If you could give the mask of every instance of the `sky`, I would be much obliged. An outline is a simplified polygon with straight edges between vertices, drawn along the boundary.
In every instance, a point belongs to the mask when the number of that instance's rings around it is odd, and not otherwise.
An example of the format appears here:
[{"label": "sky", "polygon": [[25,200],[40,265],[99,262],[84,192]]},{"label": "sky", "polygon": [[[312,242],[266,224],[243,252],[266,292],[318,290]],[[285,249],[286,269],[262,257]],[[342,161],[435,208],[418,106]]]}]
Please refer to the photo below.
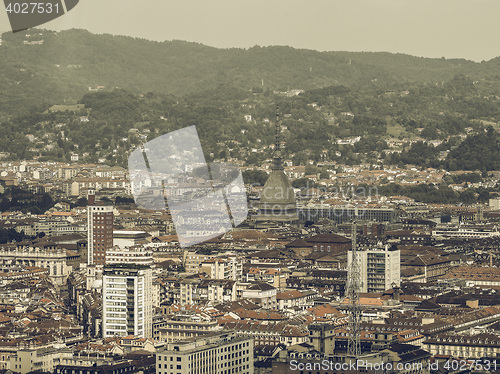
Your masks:
[{"label": "sky", "polygon": [[[105,33],[131,36],[160,41],[177,39],[200,43],[221,48],[281,45],[324,51],[382,51],[428,57],[463,58],[476,61],[488,60],[500,55],[500,1],[496,0],[175,0],[81,0],[71,12],[39,27],[54,30],[77,28],[86,29],[94,33]],[[7,31],[9,27],[6,11],[0,11],[0,31]]]}]

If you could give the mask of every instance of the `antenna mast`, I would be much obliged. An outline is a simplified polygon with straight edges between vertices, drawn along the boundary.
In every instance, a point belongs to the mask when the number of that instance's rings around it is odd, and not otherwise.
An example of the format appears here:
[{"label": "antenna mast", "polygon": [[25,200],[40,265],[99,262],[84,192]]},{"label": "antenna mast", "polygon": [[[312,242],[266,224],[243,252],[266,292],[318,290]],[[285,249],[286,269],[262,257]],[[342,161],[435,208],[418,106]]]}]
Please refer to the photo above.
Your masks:
[{"label": "antenna mast", "polygon": [[360,268],[360,264],[357,251],[356,236],[356,223],[353,221],[351,229],[351,238],[352,242],[351,257],[351,263],[348,270],[347,289],[347,296],[349,300],[349,304],[348,308],[349,312],[348,331],[348,342],[347,355],[356,360],[361,355],[360,338],[360,334],[361,310],[359,302],[359,292],[361,285]]}]

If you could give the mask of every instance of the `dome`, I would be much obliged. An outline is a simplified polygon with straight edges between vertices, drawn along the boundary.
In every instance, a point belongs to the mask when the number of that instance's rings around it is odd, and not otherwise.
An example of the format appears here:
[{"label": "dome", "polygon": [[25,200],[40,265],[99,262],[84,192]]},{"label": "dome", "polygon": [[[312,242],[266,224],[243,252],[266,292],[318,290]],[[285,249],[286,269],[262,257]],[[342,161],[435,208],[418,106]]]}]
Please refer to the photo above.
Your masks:
[{"label": "dome", "polygon": [[273,171],[269,176],[265,184],[261,193],[260,202],[268,204],[295,204],[295,195],[292,187],[290,182],[286,176],[283,171]]},{"label": "dome", "polygon": [[259,213],[257,217],[257,221],[278,221],[285,222],[295,221],[298,219],[297,215],[295,195],[294,191],[288,178],[282,170],[273,170],[269,176],[261,192],[259,207]]}]

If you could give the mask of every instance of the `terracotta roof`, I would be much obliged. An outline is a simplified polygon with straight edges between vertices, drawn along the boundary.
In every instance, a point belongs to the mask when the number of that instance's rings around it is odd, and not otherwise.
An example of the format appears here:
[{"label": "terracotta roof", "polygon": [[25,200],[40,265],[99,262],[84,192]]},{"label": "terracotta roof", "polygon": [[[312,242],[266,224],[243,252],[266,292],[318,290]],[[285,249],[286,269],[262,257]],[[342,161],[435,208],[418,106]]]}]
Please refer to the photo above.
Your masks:
[{"label": "terracotta roof", "polygon": [[408,260],[403,263],[404,266],[427,266],[444,263],[450,262],[449,258],[433,254],[427,254],[422,256],[418,255],[414,258]]},{"label": "terracotta roof", "polygon": [[300,298],[305,297],[305,295],[299,291],[295,290],[290,290],[292,291],[281,292],[283,293],[278,293],[276,296],[277,300],[285,300],[296,299]]},{"label": "terracotta roof", "polygon": [[336,314],[341,315],[341,313],[334,307],[328,304],[323,304],[325,305],[320,305],[312,307],[307,309],[307,311],[311,312],[315,317],[324,317],[327,315]]},{"label": "terracotta roof", "polygon": [[297,239],[293,241],[286,244],[286,247],[313,247],[313,244],[310,243],[302,239]]},{"label": "terracotta roof", "polygon": [[249,290],[257,290],[264,291],[276,289],[272,286],[267,283],[261,282],[260,283],[256,283],[247,288]]}]

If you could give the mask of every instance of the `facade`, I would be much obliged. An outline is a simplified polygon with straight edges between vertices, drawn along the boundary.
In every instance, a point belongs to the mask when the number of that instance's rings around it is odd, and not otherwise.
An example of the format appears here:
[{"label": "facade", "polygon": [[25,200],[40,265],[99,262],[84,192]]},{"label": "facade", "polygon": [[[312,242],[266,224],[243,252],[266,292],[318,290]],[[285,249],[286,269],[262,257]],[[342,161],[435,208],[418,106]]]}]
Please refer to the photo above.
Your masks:
[{"label": "facade", "polygon": [[299,309],[304,309],[308,306],[309,302],[309,296],[307,293],[296,290],[291,290],[279,293],[278,293],[276,297],[277,298],[278,308],[280,310],[296,308]]},{"label": "facade", "polygon": [[338,354],[331,355],[325,354],[315,349],[297,346],[280,351],[277,359],[273,361],[271,374],[317,373],[326,374],[355,374],[359,373],[376,374],[430,374],[430,354],[416,346],[405,344],[393,344],[391,347],[377,352],[366,353],[359,356],[358,362],[354,365],[350,365],[350,359]]},{"label": "facade", "polygon": [[309,342],[313,345],[315,350],[324,354],[330,355],[334,355],[335,345],[335,330],[336,326],[331,324],[321,323],[323,324],[311,324],[309,327]]},{"label": "facade", "polygon": [[129,247],[148,243],[151,235],[146,232],[142,231],[118,230],[113,231],[113,246],[117,246],[121,248]]},{"label": "facade", "polygon": [[266,283],[256,283],[246,288],[248,289],[243,290],[242,297],[250,300],[258,305],[264,309],[271,309],[273,310],[277,308],[277,297],[276,299],[277,292],[276,288]]},{"label": "facade", "polygon": [[28,221],[18,225],[15,229],[19,232],[24,231],[25,235],[30,236],[36,236],[43,232],[46,236],[61,235],[75,233],[86,233],[87,227],[82,223],[73,223],[65,217],[51,217],[49,218],[45,218],[33,221]]},{"label": "facade", "polygon": [[410,269],[414,270],[418,274],[424,274],[424,282],[431,282],[441,278],[447,274],[451,267],[451,261],[448,257],[440,256],[436,254],[430,253],[431,254],[418,255],[402,263],[402,269]]},{"label": "facade", "polygon": [[500,232],[496,228],[493,230],[489,230],[469,228],[457,227],[451,227],[447,228],[441,227],[443,228],[434,229],[431,234],[435,237],[471,239],[480,239],[500,236]]},{"label": "facade", "polygon": [[205,255],[199,254],[195,252],[190,252],[186,251],[184,255],[184,263],[186,272],[190,274],[195,274],[199,272],[200,270],[200,266],[203,262],[208,260],[213,257],[215,256],[211,255]]},{"label": "facade", "polygon": [[309,339],[309,332],[307,327],[303,324],[299,325],[291,324],[285,321],[276,322],[272,321],[238,320],[234,322],[229,322],[224,325],[224,329],[253,339],[255,346],[267,345],[268,346],[276,346],[281,344],[285,346],[307,343]]},{"label": "facade", "polygon": [[193,338],[174,343],[168,343],[165,348],[157,351],[156,358],[156,374],[229,374],[233,373],[250,374],[254,374],[253,359],[254,353],[253,340],[250,338],[242,337],[230,332],[221,332],[219,333],[210,333],[203,337]]},{"label": "facade", "polygon": [[216,321],[207,321],[195,316],[183,316],[176,313],[175,318],[157,322],[154,326],[154,330],[153,333],[156,340],[168,342],[173,342],[201,336],[221,329]]},{"label": "facade", "polygon": [[152,271],[149,266],[132,264],[117,264],[115,265],[105,266],[103,270],[102,319],[102,325],[103,337],[118,336],[127,336],[132,335],[137,337],[152,338],[152,316],[153,312],[152,289]]},{"label": "facade", "polygon": [[153,256],[153,252],[147,249],[140,245],[131,247],[121,248],[116,246],[112,248],[107,250],[105,256],[105,260],[106,264],[134,264],[151,265],[154,263]]},{"label": "facade", "polygon": [[345,237],[334,233],[324,233],[322,234],[316,235],[306,239],[306,242],[313,246],[313,251],[324,252],[344,253],[351,248],[352,243],[351,239]]},{"label": "facade", "polygon": [[242,261],[233,256],[228,258],[212,258],[204,261],[200,263],[199,271],[205,273],[212,279],[222,279],[239,280],[242,278],[243,266]]},{"label": "facade", "polygon": [[66,264],[71,259],[72,255],[77,256],[77,254],[60,248],[56,245],[52,243],[25,244],[21,243],[15,247],[0,249],[0,264],[5,267],[23,266],[27,266],[35,268],[44,268],[48,269],[49,277],[54,284],[60,286],[64,285],[72,269]]},{"label": "facade", "polygon": [[[381,248],[376,248],[361,250],[357,251],[361,280],[361,287],[360,292],[364,293],[368,292],[373,293],[383,292],[391,288],[395,285],[400,287],[400,251],[395,247],[390,247],[387,245]],[[352,260],[352,251],[348,251],[348,268],[350,268]]]},{"label": "facade", "polygon": [[95,205],[90,205],[87,207],[88,231],[88,264],[104,265],[106,260],[106,251],[113,246],[113,206]]},{"label": "facade", "polygon": [[428,339],[424,341],[424,347],[433,355],[448,355],[459,358],[470,359],[479,359],[487,357],[492,358],[496,358],[499,353],[500,355],[500,338],[494,334],[482,333],[484,334],[472,335],[460,335],[442,334]]},{"label": "facade", "polygon": [[304,221],[317,222],[326,219],[328,219],[338,223],[348,222],[354,220],[362,220],[378,222],[392,222],[396,221],[397,213],[395,209],[389,208],[360,208],[356,207],[334,206],[321,205],[317,204],[316,206],[310,206],[302,207],[299,211],[299,217],[300,221]]},{"label": "facade", "polygon": [[180,290],[178,303],[182,305],[190,305],[202,302],[206,302],[208,301],[215,304],[233,301],[237,301],[237,296],[236,281],[219,279],[184,279],[179,282]]}]

